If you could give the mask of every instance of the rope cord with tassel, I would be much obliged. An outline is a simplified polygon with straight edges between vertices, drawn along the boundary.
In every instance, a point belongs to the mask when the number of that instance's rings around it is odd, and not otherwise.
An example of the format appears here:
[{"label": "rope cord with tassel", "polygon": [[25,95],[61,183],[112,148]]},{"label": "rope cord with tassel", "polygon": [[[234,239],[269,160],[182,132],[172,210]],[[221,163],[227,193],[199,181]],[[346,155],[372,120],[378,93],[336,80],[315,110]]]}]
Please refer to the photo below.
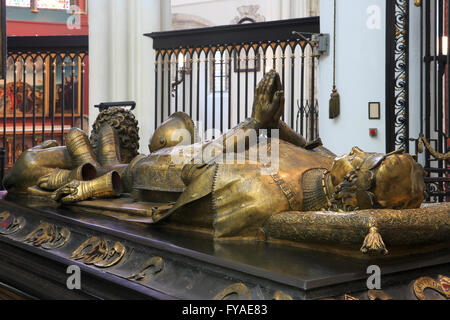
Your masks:
[{"label": "rope cord with tassel", "polygon": [[440,153],[438,152],[434,149],[433,148],[428,141],[423,135],[420,135],[418,143],[419,143],[418,148],[419,153],[423,153],[424,150],[423,145],[425,145],[426,149],[429,151],[432,156],[438,160],[449,160],[450,158],[450,152],[448,152],[445,154]]},{"label": "rope cord with tassel", "polygon": [[340,114],[340,96],[337,90],[336,85],[336,41],[337,37],[336,35],[337,25],[336,27],[337,21],[337,2],[338,1],[334,0],[334,31],[333,54],[333,87],[331,95],[330,103],[329,116],[330,119],[334,119],[338,117]]}]

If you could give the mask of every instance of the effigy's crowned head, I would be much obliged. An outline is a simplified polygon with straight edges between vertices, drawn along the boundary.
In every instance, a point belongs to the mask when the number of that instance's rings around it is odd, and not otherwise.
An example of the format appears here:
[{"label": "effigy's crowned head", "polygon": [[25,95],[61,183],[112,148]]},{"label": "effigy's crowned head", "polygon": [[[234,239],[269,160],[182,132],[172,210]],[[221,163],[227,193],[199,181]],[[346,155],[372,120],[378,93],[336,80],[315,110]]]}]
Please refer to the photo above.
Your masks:
[{"label": "effigy's crowned head", "polygon": [[424,179],[424,171],[421,165],[417,163],[410,154],[397,152],[387,155],[365,152],[355,146],[349,154],[336,159],[330,173],[332,183],[334,190],[331,201],[334,209],[348,211],[376,208],[383,209],[408,209],[419,208],[423,202],[425,186]]}]

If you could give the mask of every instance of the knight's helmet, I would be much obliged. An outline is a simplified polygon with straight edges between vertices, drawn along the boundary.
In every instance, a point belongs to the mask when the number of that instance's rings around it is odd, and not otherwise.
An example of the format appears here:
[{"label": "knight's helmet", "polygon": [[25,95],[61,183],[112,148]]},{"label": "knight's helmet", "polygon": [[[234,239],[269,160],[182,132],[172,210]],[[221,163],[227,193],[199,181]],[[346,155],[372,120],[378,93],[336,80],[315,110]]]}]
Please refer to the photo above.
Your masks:
[{"label": "knight's helmet", "polygon": [[189,145],[195,143],[195,127],[193,122],[191,118],[186,114],[182,112],[178,112],[173,114],[163,123],[158,127],[150,140],[149,148],[151,153],[152,153],[161,149],[173,147],[179,145]]}]

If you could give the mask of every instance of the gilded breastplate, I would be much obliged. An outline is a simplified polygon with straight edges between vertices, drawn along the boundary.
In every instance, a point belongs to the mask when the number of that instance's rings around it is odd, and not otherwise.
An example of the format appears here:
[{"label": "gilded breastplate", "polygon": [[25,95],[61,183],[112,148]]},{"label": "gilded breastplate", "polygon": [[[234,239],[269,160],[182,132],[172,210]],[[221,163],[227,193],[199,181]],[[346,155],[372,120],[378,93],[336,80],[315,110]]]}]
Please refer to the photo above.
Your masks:
[{"label": "gilded breastplate", "polygon": [[184,191],[186,187],[181,178],[181,173],[184,165],[188,163],[199,149],[202,145],[194,145],[190,146],[175,147],[168,149],[164,149],[151,154],[147,157],[142,159],[136,165],[133,173],[134,179],[133,190],[143,190],[163,192],[170,192],[179,193]]}]

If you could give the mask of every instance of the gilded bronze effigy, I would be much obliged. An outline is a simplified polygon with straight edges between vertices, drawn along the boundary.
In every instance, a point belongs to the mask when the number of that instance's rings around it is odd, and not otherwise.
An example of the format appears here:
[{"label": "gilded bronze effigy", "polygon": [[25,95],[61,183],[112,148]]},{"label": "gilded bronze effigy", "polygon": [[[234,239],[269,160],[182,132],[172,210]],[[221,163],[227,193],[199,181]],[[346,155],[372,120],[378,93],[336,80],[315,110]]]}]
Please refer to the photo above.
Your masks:
[{"label": "gilded bronze effigy", "polygon": [[[213,236],[216,241],[264,241],[321,246],[325,248],[359,250],[365,254],[387,255],[394,248],[408,246],[416,248],[424,246],[444,245],[450,241],[450,205],[444,204],[424,207],[424,170],[411,155],[399,150],[387,155],[367,152],[355,147],[346,155],[338,157],[323,146],[320,140],[308,142],[280,120],[284,110],[284,94],[279,75],[274,71],[269,71],[256,88],[252,116],[225,134],[211,141],[196,143],[194,124],[188,115],[179,112],[174,114],[156,130],[149,144],[150,155],[137,155],[139,143],[137,122],[131,112],[118,108],[102,111],[96,121],[90,138],[81,130],[74,128],[68,134],[66,147],[58,147],[55,142],[50,141],[23,153],[5,179],[5,185],[11,195],[26,194],[43,197],[67,205],[75,206],[131,222],[158,223],[165,227],[204,232]],[[269,134],[269,130],[278,130],[276,136]],[[100,241],[97,248],[104,250]]]}]

